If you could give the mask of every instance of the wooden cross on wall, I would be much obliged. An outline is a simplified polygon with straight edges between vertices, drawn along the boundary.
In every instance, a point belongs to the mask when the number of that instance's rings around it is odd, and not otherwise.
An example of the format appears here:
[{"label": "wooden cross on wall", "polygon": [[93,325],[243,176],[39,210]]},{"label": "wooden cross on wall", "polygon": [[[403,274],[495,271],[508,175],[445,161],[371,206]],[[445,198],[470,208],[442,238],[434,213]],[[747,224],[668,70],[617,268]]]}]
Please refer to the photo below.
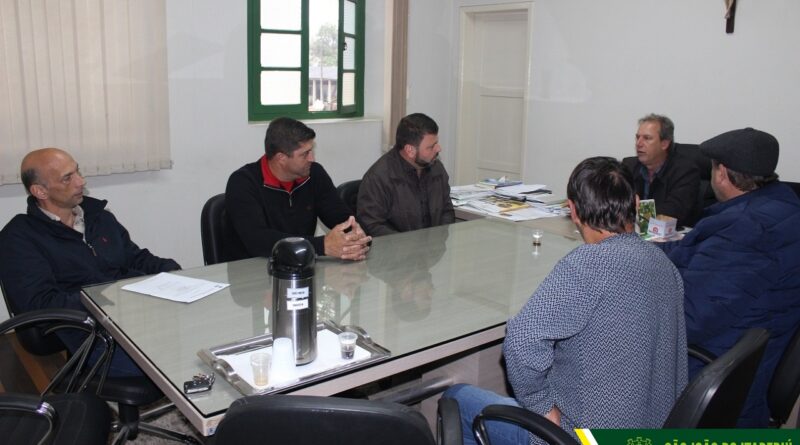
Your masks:
[{"label": "wooden cross on wall", "polygon": [[726,22],[726,33],[730,34],[734,32],[734,28],[736,9],[736,0],[725,0],[726,8],[726,16],[725,14]]}]

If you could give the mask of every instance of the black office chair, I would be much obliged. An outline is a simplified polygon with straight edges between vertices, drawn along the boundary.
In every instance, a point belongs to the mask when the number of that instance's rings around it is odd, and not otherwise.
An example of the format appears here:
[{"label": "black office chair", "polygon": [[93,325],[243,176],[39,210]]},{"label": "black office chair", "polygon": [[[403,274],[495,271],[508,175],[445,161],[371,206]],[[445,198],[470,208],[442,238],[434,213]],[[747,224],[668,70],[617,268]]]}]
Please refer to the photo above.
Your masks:
[{"label": "black office chair", "polygon": [[[767,401],[770,412],[770,426],[779,427],[787,422],[795,403],[800,395],[800,327],[798,327],[777,364],[768,388]],[[705,349],[692,345],[689,350],[691,356],[698,359],[707,365],[715,360],[716,356]]]},{"label": "black office chair", "polygon": [[779,427],[787,422],[794,406],[800,395],[800,327],[798,327],[788,345],[776,367],[768,388],[767,400],[771,417],[770,422],[772,427]]},{"label": "black office chair", "polygon": [[360,184],[361,184],[362,180],[353,180],[342,183],[337,188],[337,192],[342,201],[347,205],[354,216],[357,211],[357,202]]},{"label": "black office chair", "polygon": [[795,193],[799,198],[800,196],[800,183],[796,182],[782,181],[781,182],[789,186]]},{"label": "black office chair", "polygon": [[[111,426],[111,415],[108,405],[95,395],[87,392],[52,394],[47,392],[55,385],[51,384],[43,395],[0,393],[0,435],[2,443],[38,443],[61,444],[106,444]],[[0,336],[12,330],[47,323],[49,327],[48,332],[66,329],[78,329],[88,334],[84,343],[59,371],[52,382],[67,382],[67,386],[84,383],[80,377],[89,378],[92,371],[83,372],[83,367],[95,341],[98,339],[94,321],[79,311],[57,310],[31,311],[0,323]]]},{"label": "black office chair", "polygon": [[[390,445],[433,445],[437,443],[424,418],[418,411],[406,406],[394,403],[333,397],[271,395],[244,397],[233,402],[216,430],[212,443],[218,445],[253,445],[267,443],[274,445],[308,445],[312,444],[343,445],[375,444]],[[440,445],[461,444],[461,436],[457,405],[451,403],[439,406],[441,423],[455,423],[459,428],[440,428]]]},{"label": "black office chair", "polygon": [[704,367],[686,387],[676,402],[663,426],[665,428],[735,428],[740,414],[755,376],[769,338],[768,331],[760,327],[747,330],[735,345],[728,351]]},{"label": "black office chair", "polygon": [[698,144],[680,144],[676,143],[672,146],[677,155],[689,160],[693,162],[697,168],[700,174],[700,186],[697,197],[698,202],[695,215],[693,215],[691,223],[694,224],[700,216],[703,209],[717,202],[716,197],[710,183],[711,179],[711,159],[704,155],[700,150]]},{"label": "black office chair", "polygon": [[[755,328],[747,331],[731,349],[708,365],[689,383],[673,406],[662,428],[694,429],[701,428],[735,428],[743,406],[759,365],[769,337],[768,331],[761,328]],[[555,445],[575,445],[575,440],[559,428],[563,435],[549,426],[556,426],[540,415],[517,407],[501,405],[491,405],[483,410],[473,423],[473,431],[480,444],[487,444],[484,420],[497,420],[515,424],[544,439],[549,443]]]},{"label": "black office chair", "polygon": [[[82,380],[79,384],[75,376],[65,384],[65,378],[60,374],[55,377],[46,391],[54,389],[67,392],[87,390],[96,393],[100,398],[117,404],[118,420],[111,424],[111,428],[117,435],[113,443],[118,444],[135,439],[141,431],[166,439],[187,443],[198,443],[194,437],[145,423],[158,417],[174,407],[171,403],[140,413],[140,407],[153,405],[164,397],[162,393],[147,376],[137,377],[105,377],[105,370],[99,368],[105,364],[103,359],[96,361],[96,366],[81,374]],[[26,340],[19,339],[26,351],[34,355],[45,355],[68,350],[66,346],[55,333],[57,325],[45,318],[40,317],[34,322],[28,322],[16,329],[16,333],[25,332]],[[93,333],[95,345],[101,341],[105,343],[104,352],[105,356],[110,357],[115,347],[113,339],[103,331],[98,329]],[[17,315],[17,309],[9,297],[4,292],[4,297],[9,314],[15,319],[27,320],[28,317],[33,317],[39,311],[31,311]],[[70,360],[86,360],[88,355],[82,358],[77,354],[72,354]],[[81,311],[67,311],[77,313],[90,320],[89,315]],[[60,372],[66,375],[65,366]],[[31,350],[27,345],[34,345]]]},{"label": "black office chair", "polygon": [[226,220],[225,203],[225,194],[223,193],[210,197],[201,210],[201,239],[203,255],[205,265],[211,265],[227,261],[224,247],[225,241]]},{"label": "black office chair", "polygon": [[[64,345],[55,333],[45,334],[47,327],[47,323],[42,323],[17,328],[15,332],[18,340],[25,350],[32,354],[39,356],[44,356],[60,352],[66,349]],[[5,304],[10,317],[13,317],[17,312],[5,291],[2,281],[0,283],[0,291],[3,295]]]},{"label": "black office chair", "polygon": [[546,418],[538,414],[520,407],[501,405],[490,405],[482,410],[480,414],[473,420],[473,433],[479,445],[490,445],[485,421],[503,421],[518,425],[551,445],[580,445],[577,441],[564,430]]}]

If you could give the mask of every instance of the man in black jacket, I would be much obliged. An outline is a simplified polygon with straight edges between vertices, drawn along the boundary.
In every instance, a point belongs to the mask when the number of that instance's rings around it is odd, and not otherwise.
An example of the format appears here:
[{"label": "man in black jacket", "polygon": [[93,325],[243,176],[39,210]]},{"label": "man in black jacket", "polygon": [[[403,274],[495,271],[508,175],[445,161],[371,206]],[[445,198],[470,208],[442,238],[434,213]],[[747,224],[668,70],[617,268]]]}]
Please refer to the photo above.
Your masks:
[{"label": "man in black jacket", "polygon": [[639,125],[636,135],[636,157],[623,158],[623,164],[630,170],[634,177],[634,184],[640,199],[654,199],[657,213],[676,218],[678,226],[693,225],[700,213],[699,191],[700,187],[700,172],[691,160],[680,157],[674,150],[674,124],[667,116],[649,114],[638,121]]},{"label": "man in black jacket", "polygon": [[[337,193],[331,179],[322,166],[314,161],[315,132],[303,123],[286,117],[273,120],[268,127],[265,138],[265,154],[257,161],[243,166],[231,175],[227,184],[225,202],[227,219],[226,252],[229,260],[271,255],[272,248],[278,240],[291,236],[303,237],[311,241],[317,255],[327,255],[349,260],[361,260],[365,258],[372,238],[366,235]],[[327,235],[314,237],[318,217],[331,230]]]},{"label": "man in black jacket", "polygon": [[[105,207],[108,202],[84,196],[85,182],[74,159],[65,151],[55,148],[45,148],[33,151],[24,158],[21,167],[21,179],[29,196],[27,214],[16,215],[0,233],[0,277],[13,312],[19,313],[38,309],[55,308],[84,310],[80,300],[80,290],[84,286],[181,268],[174,260],[156,257],[147,250],[139,248],[131,239],[127,231]],[[119,348],[113,358],[110,373],[114,375],[140,375],[141,371]],[[75,350],[82,340],[82,334],[58,334],[70,349]]]}]

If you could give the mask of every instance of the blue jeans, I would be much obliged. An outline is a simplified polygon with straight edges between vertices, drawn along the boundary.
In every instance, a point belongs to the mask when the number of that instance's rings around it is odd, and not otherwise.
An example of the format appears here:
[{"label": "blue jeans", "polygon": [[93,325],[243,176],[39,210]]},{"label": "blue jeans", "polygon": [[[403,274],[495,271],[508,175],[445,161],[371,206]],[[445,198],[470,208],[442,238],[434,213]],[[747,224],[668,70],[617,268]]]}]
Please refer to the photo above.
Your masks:
[{"label": "blue jeans", "polygon": [[[472,421],[486,406],[496,404],[516,406],[521,406],[514,398],[501,396],[493,392],[470,385],[459,384],[451,387],[441,396],[454,399],[458,402],[463,436],[463,444],[468,445],[476,445],[477,443],[472,432]],[[526,430],[510,423],[497,421],[487,421],[486,428],[493,445],[525,445],[529,443],[530,435]]]}]

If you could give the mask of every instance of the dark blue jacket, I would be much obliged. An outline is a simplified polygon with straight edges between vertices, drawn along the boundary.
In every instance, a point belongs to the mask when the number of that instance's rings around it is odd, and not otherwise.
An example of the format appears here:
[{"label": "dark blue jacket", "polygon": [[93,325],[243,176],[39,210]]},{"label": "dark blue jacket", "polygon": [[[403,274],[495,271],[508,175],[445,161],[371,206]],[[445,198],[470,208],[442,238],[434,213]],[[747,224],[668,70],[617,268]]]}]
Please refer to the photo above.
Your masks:
[{"label": "dark blue jacket", "polygon": [[[752,327],[762,327],[770,330],[770,340],[740,420],[740,426],[759,427],[767,425],[769,413],[766,401],[767,388],[775,367],[791,336],[800,323],[800,200],[788,186],[776,182],[738,197],[709,207],[694,229],[680,241],[664,245],[665,250],[684,278],[687,340],[719,355],[731,348],[745,331]],[[690,378],[700,369],[701,364],[690,360]]]},{"label": "dark blue jacket", "polygon": [[127,231],[105,207],[107,202],[85,196],[81,205],[84,211],[86,231],[86,244],[79,232],[51,219],[40,210],[33,198],[29,197],[27,215],[17,214],[0,233],[0,280],[15,312],[49,308],[68,308],[84,310],[80,300],[80,289],[84,286],[137,276],[180,269],[175,261],[154,256],[146,249],[141,249],[131,240]]}]

